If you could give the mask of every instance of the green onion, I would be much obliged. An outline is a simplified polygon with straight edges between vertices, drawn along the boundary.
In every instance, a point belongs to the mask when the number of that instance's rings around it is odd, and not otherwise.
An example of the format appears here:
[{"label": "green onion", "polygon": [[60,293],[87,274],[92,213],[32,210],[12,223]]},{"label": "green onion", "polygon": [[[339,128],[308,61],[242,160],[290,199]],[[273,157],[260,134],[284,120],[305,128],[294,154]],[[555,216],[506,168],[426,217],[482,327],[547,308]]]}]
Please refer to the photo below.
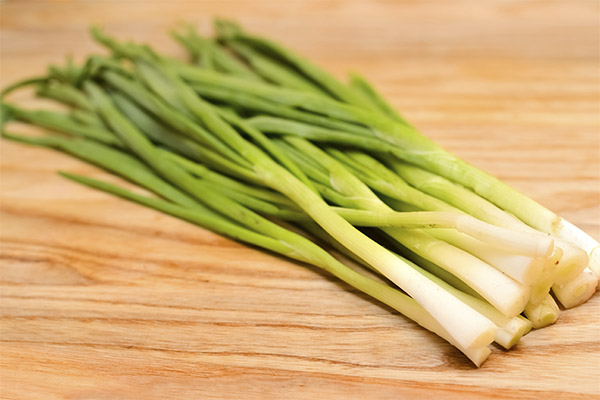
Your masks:
[{"label": "green onion", "polygon": [[[491,354],[487,345],[494,341],[508,350],[533,327],[539,328],[555,322],[560,311],[551,293],[568,309],[584,302],[596,291],[600,271],[597,242],[572,225],[505,184],[444,151],[407,122],[370,83],[355,72],[347,85],[281,44],[243,31],[237,24],[221,20],[216,22],[217,39],[203,38],[189,25],[171,34],[190,54],[193,66],[162,54],[146,45],[119,41],[92,27],[92,37],[112,52],[110,56],[90,56],[81,67],[68,58],[66,66],[49,66],[47,76],[17,82],[3,91],[0,128],[5,139],[59,150],[116,174],[152,193],[154,197],[137,194],[108,183],[65,172],[63,177],[201,226],[237,240],[322,268],[359,290],[388,305],[450,342],[478,366]],[[37,95],[57,101],[70,109],[67,114],[43,110],[26,110],[3,100],[12,90],[35,84]],[[28,136],[7,132],[6,126],[12,120],[45,128],[62,135]],[[351,259],[390,280],[392,286],[371,280],[334,258],[333,253]]]}]

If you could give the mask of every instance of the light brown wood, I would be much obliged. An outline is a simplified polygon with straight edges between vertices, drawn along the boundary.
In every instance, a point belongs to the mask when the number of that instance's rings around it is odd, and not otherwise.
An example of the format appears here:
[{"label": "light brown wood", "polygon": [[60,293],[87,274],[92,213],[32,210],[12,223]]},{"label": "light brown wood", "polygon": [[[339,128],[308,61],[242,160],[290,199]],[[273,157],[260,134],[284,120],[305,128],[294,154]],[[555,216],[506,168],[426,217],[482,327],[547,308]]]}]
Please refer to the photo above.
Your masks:
[{"label": "light brown wood", "polygon": [[[450,345],[322,273],[239,244],[167,216],[65,181],[53,173],[58,169],[106,177],[105,173],[58,153],[5,142],[0,143],[0,313],[0,397],[9,399],[350,398],[587,398],[600,395],[599,295],[581,307],[561,313],[558,324],[529,334],[509,353],[496,348],[482,368],[476,369]],[[600,239],[599,1],[249,1],[5,1],[1,5],[1,85],[42,72],[49,62],[60,62],[67,52],[79,58],[98,50],[85,31],[95,21],[115,35],[145,40],[174,56],[183,56],[164,31],[179,20],[192,20],[208,31],[211,15],[236,17],[250,29],[278,38],[340,76],[351,69],[363,72],[418,127],[453,152],[511,184]],[[18,93],[13,100],[32,104],[27,93]]]}]

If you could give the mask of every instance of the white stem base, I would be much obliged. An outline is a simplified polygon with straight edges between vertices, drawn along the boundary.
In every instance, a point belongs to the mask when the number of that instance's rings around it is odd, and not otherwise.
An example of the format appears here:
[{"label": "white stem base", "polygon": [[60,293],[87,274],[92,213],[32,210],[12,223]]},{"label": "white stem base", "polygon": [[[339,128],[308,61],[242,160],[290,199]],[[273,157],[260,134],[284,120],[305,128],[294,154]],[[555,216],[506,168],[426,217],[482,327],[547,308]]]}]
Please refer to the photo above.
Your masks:
[{"label": "white stem base", "polygon": [[559,312],[559,307],[550,294],[548,293],[542,302],[537,304],[529,303],[525,308],[525,314],[532,323],[534,328],[538,329],[555,323],[558,318]]},{"label": "white stem base", "polygon": [[590,268],[586,268],[574,279],[571,281],[561,285],[556,284],[552,286],[552,291],[563,306],[568,309],[581,304],[588,300],[595,292],[598,285],[598,279]]},{"label": "white stem base", "polygon": [[561,218],[561,224],[556,236],[585,250],[589,257],[589,261],[588,266],[600,281],[600,243],[576,226],[569,222]]}]

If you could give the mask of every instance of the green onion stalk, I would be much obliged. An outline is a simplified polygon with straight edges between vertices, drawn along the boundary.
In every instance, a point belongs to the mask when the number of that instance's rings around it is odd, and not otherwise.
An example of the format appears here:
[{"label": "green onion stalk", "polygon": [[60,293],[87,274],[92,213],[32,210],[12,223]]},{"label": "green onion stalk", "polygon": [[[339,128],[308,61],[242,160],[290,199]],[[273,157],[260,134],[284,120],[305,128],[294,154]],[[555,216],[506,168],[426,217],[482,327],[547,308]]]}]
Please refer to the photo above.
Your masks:
[{"label": "green onion stalk", "polygon": [[[572,225],[500,181],[449,154],[420,133],[382,97],[366,79],[353,72],[348,86],[291,50],[268,39],[248,33],[230,21],[216,21],[216,39],[203,38],[189,25],[170,33],[190,53],[192,65],[158,53],[148,46],[118,41],[93,27],[92,37],[111,51],[110,57],[92,55],[84,65],[49,66],[46,76],[20,81],[3,90],[2,97],[19,88],[35,84],[37,96],[55,100],[70,108],[69,113],[41,110],[26,110],[2,100],[2,137],[22,143],[56,149],[100,167],[154,193],[155,197],[143,196],[111,184],[73,174],[61,173],[66,178],[188,221],[230,237],[321,268],[394,309],[455,345],[478,366],[487,358],[492,340],[508,349],[530,330],[555,322],[559,308],[550,291],[567,308],[583,303],[595,292],[598,282],[598,243]],[[382,275],[405,292],[374,281],[352,270],[314,242],[318,240]],[[34,137],[6,132],[5,125],[10,119],[41,127],[61,135]]]},{"label": "green onion stalk", "polygon": [[[395,228],[383,228],[386,233],[416,253],[455,275],[468,284],[493,305],[510,317],[517,315],[521,312],[529,296],[526,287],[513,280],[470,254],[432,237],[424,231],[414,230],[409,231]],[[353,199],[358,208],[379,212],[387,212],[392,210],[382,201],[361,181],[353,175],[338,162],[316,147],[303,139],[297,138],[288,138],[289,142],[327,170],[332,188]]]},{"label": "green onion stalk", "polygon": [[[352,285],[389,305],[445,338],[460,348],[478,365],[488,356],[489,348],[466,348],[456,341],[414,300],[392,288],[367,279],[335,261],[330,255],[305,239],[254,215],[249,210],[236,214],[247,224],[264,232],[255,234],[234,224],[227,219],[204,207],[186,194],[173,187],[155,175],[151,169],[137,159],[105,145],[81,138],[68,139],[57,137],[31,138],[4,133],[6,138],[25,142],[36,145],[54,147],[110,170],[135,182],[172,202],[144,197],[95,180],[70,174],[63,175],[84,184],[106,191],[210,228],[234,238],[254,244],[299,260],[320,266]],[[159,159],[150,145],[138,136],[114,113],[97,87],[91,83],[86,85],[95,104],[110,117],[113,124],[120,129],[122,141],[138,151],[150,165],[179,184],[179,178],[186,182],[191,178],[176,172],[175,164],[170,164]],[[227,205],[220,210],[232,213],[238,207],[226,198],[217,196],[213,202]],[[194,181],[194,188],[190,190],[186,183],[182,185],[195,194],[211,192],[201,190],[200,181]],[[268,239],[264,236],[268,232],[272,234],[279,240]]]},{"label": "green onion stalk", "polygon": [[[130,58],[136,65],[136,71],[144,82],[155,94],[151,97],[167,105],[174,101],[178,106],[183,104],[185,112],[179,113],[174,128],[180,129],[182,121],[193,121],[185,114],[191,114],[199,123],[217,134],[209,144],[226,156],[232,152],[237,153],[237,160],[230,156],[230,161],[240,160],[252,166],[252,170],[262,183],[284,194],[293,201],[335,238],[393,281],[397,282],[428,310],[461,345],[466,348],[483,346],[492,340],[496,328],[491,322],[411,268],[402,260],[359,232],[337,214],[313,191],[252,143],[246,140],[216,113],[212,107],[202,99],[165,66],[157,67],[157,63],[149,63],[145,57],[135,54]],[[114,131],[118,131],[122,140],[127,137],[123,132],[132,132],[136,129],[127,123],[126,119],[116,113],[109,100],[102,98],[99,91],[93,84],[86,82],[86,89],[99,108],[97,110]],[[464,313],[464,320],[470,322],[457,327],[444,308],[457,306],[456,312]],[[146,147],[139,148],[131,145],[147,163],[158,155]],[[159,170],[170,179],[177,179],[186,182],[171,168]],[[168,92],[157,93],[156,88],[166,85],[173,89]],[[161,120],[172,125],[171,117],[163,114]],[[111,86],[111,90],[122,90],[122,86]],[[148,103],[140,100],[136,96],[135,100],[139,103]],[[132,91],[127,91],[124,95],[132,96]],[[187,190],[192,190],[192,186],[186,183]],[[214,207],[223,206],[214,202]],[[163,162],[156,164],[157,170]],[[116,49],[122,52],[129,49]],[[439,302],[440,297],[446,300]]]},{"label": "green onion stalk", "polygon": [[[554,226],[558,218],[547,210],[496,180],[478,171],[457,159],[454,168],[447,168],[452,174],[448,177],[460,178],[464,174],[471,182],[457,181],[479,193],[487,193],[491,199],[498,190],[504,190],[504,197],[500,195],[496,196],[499,205],[517,215],[527,217],[522,219],[543,232],[551,232],[558,236],[557,229],[550,229],[549,226]],[[346,90],[336,91],[337,83],[332,83],[335,79],[289,50],[266,39],[246,34],[240,27],[234,24],[221,22],[221,35],[230,41],[235,40],[256,46],[281,60],[285,60],[310,79],[319,82],[330,91],[331,97],[353,104],[360,104],[344,94]],[[429,148],[425,139],[420,150],[412,150],[413,155],[406,152],[406,144],[411,144],[411,140],[419,136],[414,133],[403,135],[399,133],[396,138],[385,137],[385,125],[372,116],[366,116],[358,112],[351,112],[338,106],[334,111],[323,108],[326,102],[320,102],[309,96],[302,99],[305,107],[318,113],[320,108],[313,103],[320,104],[322,112],[355,122],[376,127],[372,131],[379,137],[384,136],[388,143],[402,144],[392,153],[399,158],[427,168],[428,158],[439,159],[443,161],[451,156],[439,149],[436,153],[435,146]],[[597,270],[596,242],[581,232],[576,232],[572,225],[561,219],[560,224],[563,237],[567,237],[573,242],[583,241],[582,247],[589,253],[589,261],[583,261],[576,264],[570,260],[563,260],[563,264],[569,265],[574,272],[570,277],[571,280],[578,280],[582,285],[585,281],[586,290],[580,289],[581,293],[594,293],[593,284],[589,278],[589,271]],[[367,99],[388,117],[404,124],[406,128],[412,129],[400,115],[388,112],[391,107],[361,77],[351,79],[351,86],[355,88],[357,93],[362,94],[363,100]],[[303,107],[300,103],[286,96],[290,92],[280,91],[283,96],[279,99],[275,99],[275,91],[263,88],[244,87],[244,92],[248,98],[263,98],[290,106]],[[491,219],[498,218],[505,224],[510,224],[516,220],[496,207],[492,208],[488,207],[482,210],[491,210]],[[573,247],[563,241],[559,245],[572,248],[564,253],[568,257],[579,251],[573,251]],[[520,212],[505,206],[507,194],[511,194],[515,201],[508,200],[509,205],[514,205]],[[222,90],[227,91],[238,84],[223,87],[217,81],[216,85]],[[203,80],[203,86],[216,86],[215,81]],[[539,270],[539,259],[532,266],[532,270]],[[414,160],[415,155],[424,156],[422,160]],[[574,259],[584,260],[578,254],[574,254]],[[469,169],[465,174],[458,166]],[[556,273],[557,279],[561,281],[561,273]],[[433,171],[438,172],[439,165],[434,166]],[[340,137],[332,139],[340,144]],[[589,264],[585,274],[582,270]],[[469,191],[477,198],[483,200],[482,198]],[[559,291],[560,283],[554,286]],[[283,87],[294,88],[283,83]],[[477,189],[472,186],[478,182]],[[188,76],[194,75],[187,70]],[[321,138],[315,140],[331,140]],[[537,218],[537,223],[531,218]],[[588,279],[581,279],[585,275]],[[392,129],[390,132],[397,132]]]},{"label": "green onion stalk", "polygon": [[[377,136],[390,143],[397,145],[406,152],[406,161],[447,178],[473,191],[502,209],[511,213],[530,226],[540,231],[556,236],[585,250],[590,258],[589,267],[600,280],[600,246],[597,241],[575,226],[498,179],[453,156],[426,138],[413,128],[388,105],[382,97],[359,77],[351,77],[351,86],[360,89],[352,91],[323,70],[284,46],[263,37],[247,33],[238,25],[229,21],[216,21],[216,29],[219,36],[249,44],[287,62],[305,76],[330,91],[335,98],[351,105],[372,109],[371,105],[376,104],[381,118],[371,115],[365,115],[358,112],[353,114],[353,120],[373,127]],[[369,94],[359,100],[357,93]],[[394,120],[397,124],[390,124],[390,120]],[[365,104],[365,98],[371,99]]]},{"label": "green onion stalk", "polygon": [[[237,40],[252,44],[293,65],[298,71],[314,81],[318,82],[332,93],[332,98],[327,99],[303,92],[303,96],[294,96],[294,89],[268,87],[264,85],[245,85],[241,82],[231,81],[225,84],[215,76],[208,76],[202,71],[181,70],[182,75],[199,86],[215,88],[225,92],[240,91],[252,98],[257,98],[330,116],[370,127],[373,134],[383,141],[396,147],[395,156],[405,161],[445,177],[470,189],[540,231],[552,234],[584,249],[589,255],[589,267],[592,271],[599,272],[598,261],[600,255],[597,242],[579,229],[505,184],[448,153],[423,136],[401,118],[385,113],[375,113],[371,107],[361,108],[355,106],[365,106],[364,88],[358,101],[356,96],[348,95],[346,89],[340,89],[340,84],[328,74],[290,50],[267,39],[247,34],[235,25],[221,31],[228,40]],[[376,103],[371,95],[371,106]],[[347,102],[343,104],[335,99]]]}]

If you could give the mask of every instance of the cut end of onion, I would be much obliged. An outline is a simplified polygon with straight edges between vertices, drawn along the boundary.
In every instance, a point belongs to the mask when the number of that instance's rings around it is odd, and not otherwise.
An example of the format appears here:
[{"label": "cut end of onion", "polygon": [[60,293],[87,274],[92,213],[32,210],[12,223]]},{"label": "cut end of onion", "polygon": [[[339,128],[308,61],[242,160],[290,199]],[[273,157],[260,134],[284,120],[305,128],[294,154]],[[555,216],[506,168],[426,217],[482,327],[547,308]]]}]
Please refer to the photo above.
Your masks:
[{"label": "cut end of onion", "polygon": [[595,292],[598,285],[598,279],[590,268],[586,268],[573,280],[561,285],[555,284],[552,288],[553,292],[562,305],[567,309],[572,308],[581,304],[588,300]]},{"label": "cut end of onion", "polygon": [[599,281],[600,279],[600,245],[598,245],[590,252],[589,259],[588,267],[594,274]]},{"label": "cut end of onion", "polygon": [[558,318],[559,312],[558,306],[552,297],[548,294],[542,303],[536,304],[528,304],[525,308],[525,314],[530,321],[531,321],[534,328],[538,329],[555,323]]},{"label": "cut end of onion", "polygon": [[563,249],[563,255],[560,260],[556,273],[554,276],[554,282],[560,285],[565,284],[577,278],[578,275],[588,266],[589,260],[587,252],[579,247],[565,241],[559,240],[555,243]]},{"label": "cut end of onion", "polygon": [[462,352],[478,367],[480,367],[482,363],[486,360],[491,353],[491,350],[487,347],[478,347],[480,348],[467,349]]},{"label": "cut end of onion", "polygon": [[495,339],[496,344],[497,343],[507,350],[508,350],[518,343],[520,339],[532,329],[533,325],[528,319],[519,316],[514,318],[506,325],[498,329]]}]

